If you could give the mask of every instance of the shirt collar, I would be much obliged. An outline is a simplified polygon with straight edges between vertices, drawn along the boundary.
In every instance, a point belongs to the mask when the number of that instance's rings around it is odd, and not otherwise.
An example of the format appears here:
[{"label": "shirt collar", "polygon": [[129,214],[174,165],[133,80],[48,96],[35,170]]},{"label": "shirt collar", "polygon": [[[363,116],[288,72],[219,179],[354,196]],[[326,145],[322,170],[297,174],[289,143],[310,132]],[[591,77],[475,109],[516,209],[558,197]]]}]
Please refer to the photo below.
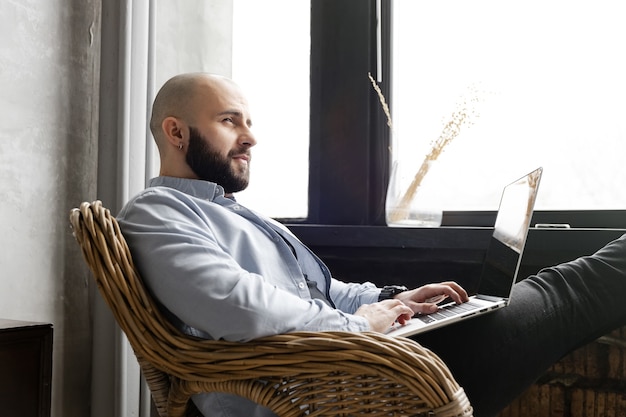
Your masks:
[{"label": "shirt collar", "polygon": [[148,183],[149,187],[163,186],[175,189],[198,198],[206,199],[212,201],[219,197],[224,197],[224,192],[223,188],[215,183],[202,180],[181,178],[165,176],[160,176],[151,179]]}]

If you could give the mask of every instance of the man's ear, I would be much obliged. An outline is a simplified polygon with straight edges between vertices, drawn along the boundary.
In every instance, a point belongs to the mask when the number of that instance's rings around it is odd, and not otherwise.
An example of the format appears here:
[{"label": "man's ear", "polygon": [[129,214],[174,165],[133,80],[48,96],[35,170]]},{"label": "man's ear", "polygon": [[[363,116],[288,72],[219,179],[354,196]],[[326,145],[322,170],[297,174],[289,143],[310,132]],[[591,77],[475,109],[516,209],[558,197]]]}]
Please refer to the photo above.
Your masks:
[{"label": "man's ear", "polygon": [[161,125],[162,129],[167,140],[172,146],[178,147],[182,143],[184,144],[186,142],[186,138],[188,134],[188,129],[185,123],[179,119],[173,116],[169,116],[164,119]]}]

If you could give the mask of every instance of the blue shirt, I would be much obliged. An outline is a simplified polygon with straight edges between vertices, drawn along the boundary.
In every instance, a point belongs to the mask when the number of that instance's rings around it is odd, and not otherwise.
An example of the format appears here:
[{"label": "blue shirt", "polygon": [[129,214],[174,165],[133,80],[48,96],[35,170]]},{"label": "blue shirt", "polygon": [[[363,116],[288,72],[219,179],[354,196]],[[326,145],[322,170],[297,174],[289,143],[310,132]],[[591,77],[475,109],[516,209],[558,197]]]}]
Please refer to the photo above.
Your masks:
[{"label": "blue shirt", "polygon": [[[169,177],[158,177],[151,180],[148,187],[127,203],[117,217],[137,267],[147,287],[167,311],[168,316],[186,333],[207,338],[235,341],[246,341],[264,336],[297,331],[318,331],[335,330],[358,331],[369,330],[369,323],[362,317],[353,315],[359,306],[376,302],[381,291],[372,284],[345,283],[333,278],[325,265],[285,227],[242,206],[232,199],[225,197],[222,187],[210,182]],[[335,308],[311,296],[306,279],[313,281]],[[250,410],[229,410],[236,415],[249,415]],[[234,401],[229,405],[236,408],[246,403]]]}]

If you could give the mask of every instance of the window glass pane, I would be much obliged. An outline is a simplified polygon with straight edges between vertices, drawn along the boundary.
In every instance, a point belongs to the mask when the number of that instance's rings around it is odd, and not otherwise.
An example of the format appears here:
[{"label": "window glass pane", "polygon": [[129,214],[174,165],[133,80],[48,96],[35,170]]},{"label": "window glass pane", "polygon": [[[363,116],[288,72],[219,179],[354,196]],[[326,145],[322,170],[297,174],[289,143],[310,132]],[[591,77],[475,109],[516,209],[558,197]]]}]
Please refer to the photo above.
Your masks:
[{"label": "window glass pane", "polygon": [[459,134],[446,146],[426,178],[436,186],[441,207],[446,210],[492,210],[497,208],[502,186],[540,165],[545,168],[536,208],[549,210],[572,209],[626,209],[626,165],[623,160],[626,150],[626,60],[623,55],[626,39],[622,2],[616,1],[529,1],[513,3],[493,0],[424,2],[411,0],[395,0],[394,5],[393,30],[393,98],[392,107],[394,156],[417,171],[433,140],[437,139],[455,111],[463,108],[463,99],[468,100],[465,110],[472,125],[462,125]]},{"label": "window glass pane", "polygon": [[248,189],[236,195],[242,204],[273,217],[306,217],[308,206],[309,91],[310,35],[310,1],[276,0],[265,1],[251,0],[234,0],[233,23],[233,78],[243,89],[250,102],[254,131],[258,144],[252,149],[251,180]]}]

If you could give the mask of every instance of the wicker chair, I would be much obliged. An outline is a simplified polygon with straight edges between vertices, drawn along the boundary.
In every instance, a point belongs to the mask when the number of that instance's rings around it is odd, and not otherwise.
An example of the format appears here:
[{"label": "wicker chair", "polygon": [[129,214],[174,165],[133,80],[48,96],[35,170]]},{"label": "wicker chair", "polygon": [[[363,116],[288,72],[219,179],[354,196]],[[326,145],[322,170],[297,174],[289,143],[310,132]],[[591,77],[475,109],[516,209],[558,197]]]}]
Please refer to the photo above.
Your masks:
[{"label": "wicker chair", "polygon": [[355,415],[382,416],[425,416],[456,417],[472,415],[472,408],[464,392],[438,357],[415,342],[404,338],[393,338],[373,332],[360,333],[342,332],[299,332],[272,336],[245,343],[196,339],[182,334],[166,320],[143,285],[117,221],[100,201],[82,204],[71,211],[70,222],[85,259],[95,277],[99,290],[131,344],[152,394],[153,401],[161,417],[199,415],[189,398],[193,393],[214,391],[236,394],[268,407],[280,416],[344,416]]}]

